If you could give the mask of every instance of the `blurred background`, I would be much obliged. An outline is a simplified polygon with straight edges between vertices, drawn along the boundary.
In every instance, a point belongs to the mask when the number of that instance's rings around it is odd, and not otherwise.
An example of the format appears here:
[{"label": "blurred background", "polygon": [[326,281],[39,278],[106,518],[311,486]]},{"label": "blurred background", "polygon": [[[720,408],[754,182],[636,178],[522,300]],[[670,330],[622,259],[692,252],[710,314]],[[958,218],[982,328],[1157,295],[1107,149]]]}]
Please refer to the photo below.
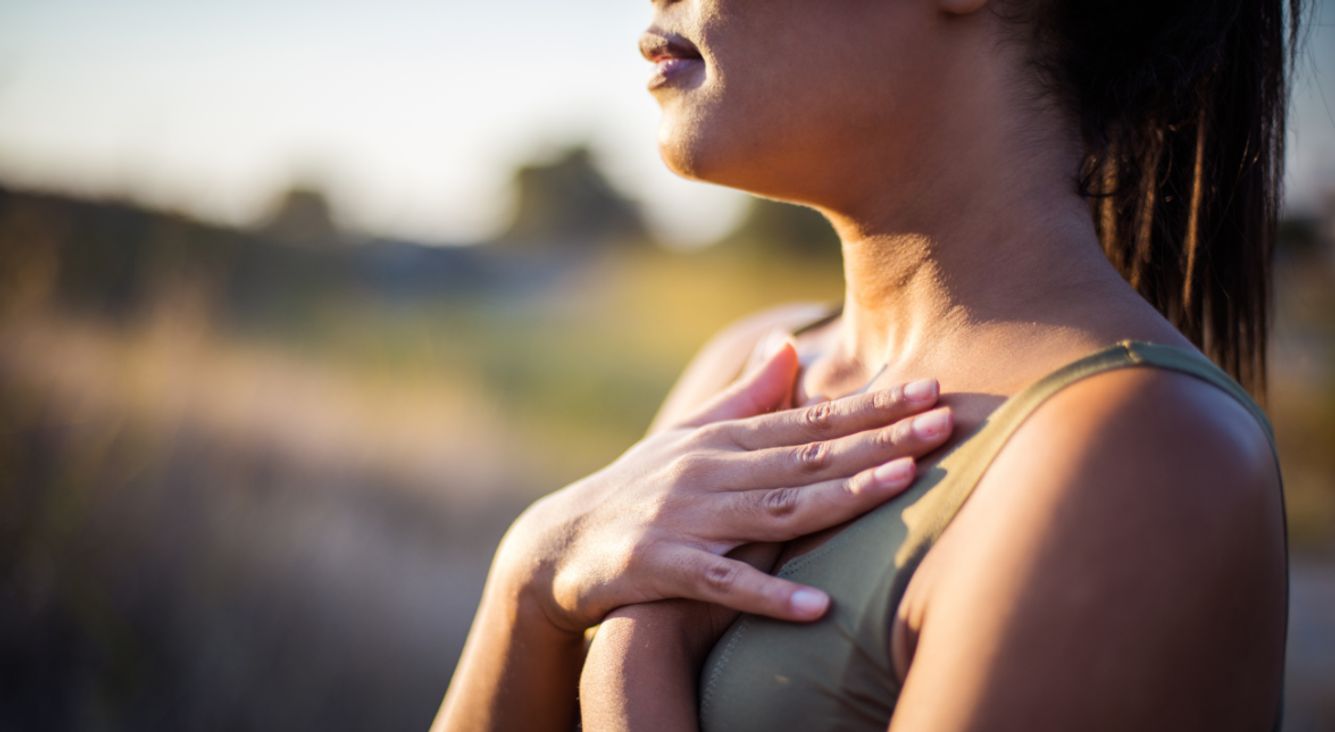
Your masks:
[{"label": "blurred background", "polygon": [[[697,347],[729,320],[782,301],[840,298],[837,242],[815,214],[675,179],[656,160],[654,108],[634,41],[650,19],[647,4],[592,0],[493,3],[311,0],[170,1],[10,0],[0,5],[0,729],[425,729],[450,678],[496,539],[528,501],[606,464],[640,436],[669,385]],[[1335,95],[1335,1],[1317,0],[1296,83],[1282,247],[1279,253],[1271,408],[1283,457],[1293,554],[1288,730],[1335,730]]]}]

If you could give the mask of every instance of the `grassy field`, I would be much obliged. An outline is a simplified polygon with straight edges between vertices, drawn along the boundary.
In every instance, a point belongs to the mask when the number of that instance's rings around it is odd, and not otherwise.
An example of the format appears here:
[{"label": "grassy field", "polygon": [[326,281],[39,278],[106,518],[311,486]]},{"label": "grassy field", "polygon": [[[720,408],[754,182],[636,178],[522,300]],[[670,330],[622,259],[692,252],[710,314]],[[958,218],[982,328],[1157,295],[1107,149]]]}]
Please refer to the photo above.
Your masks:
[{"label": "grassy field", "polygon": [[[732,319],[782,301],[838,299],[837,268],[741,247],[683,254],[630,246],[539,269],[532,283],[413,295],[348,283],[328,259],[363,255],[276,249],[270,275],[265,247],[247,242],[246,256],[215,253],[203,270],[144,255],[136,267],[158,267],[151,277],[71,276],[64,260],[43,261],[40,226],[0,216],[8,273],[0,276],[0,552],[5,600],[0,613],[0,727],[22,729],[221,728],[423,729],[440,699],[476,602],[493,546],[509,521],[528,501],[606,464],[640,436],[668,387],[696,347]],[[1296,571],[1291,730],[1335,724],[1334,654],[1319,652],[1335,643],[1335,554],[1335,264],[1306,258],[1281,268],[1272,406],[1285,468]],[[118,272],[114,257],[92,272]]]}]

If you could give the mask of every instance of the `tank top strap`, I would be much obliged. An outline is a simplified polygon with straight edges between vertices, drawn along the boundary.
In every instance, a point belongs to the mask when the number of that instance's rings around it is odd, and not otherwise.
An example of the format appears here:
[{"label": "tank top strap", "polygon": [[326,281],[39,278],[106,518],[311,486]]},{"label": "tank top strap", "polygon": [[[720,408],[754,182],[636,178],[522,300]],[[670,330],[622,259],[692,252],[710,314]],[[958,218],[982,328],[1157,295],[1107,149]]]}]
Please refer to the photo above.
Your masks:
[{"label": "tank top strap", "polygon": [[982,474],[1029,414],[1062,389],[1092,375],[1119,368],[1154,367],[1183,372],[1218,386],[1245,406],[1258,420],[1274,448],[1269,419],[1238,384],[1201,354],[1182,348],[1124,339],[1051,372],[1005,400],[990,416],[923,472],[905,492],[849,523],[821,544],[776,568],[777,576],[824,589],[833,600],[826,616],[813,624],[795,624],[744,614],[720,638],[703,666],[699,681],[701,730],[821,729],[884,730],[891,718],[901,689],[891,650],[895,615],[916,568],[974,489]]},{"label": "tank top strap", "polygon": [[[1004,402],[971,437],[943,459],[942,466],[955,471],[948,483],[905,511],[904,519],[910,528],[910,535],[896,555],[896,563],[903,566],[922,556],[953,518],[1009,438],[1035,409],[1060,390],[1084,378],[1109,370],[1131,367],[1157,367],[1185,373],[1215,385],[1240,403],[1259,423],[1268,441],[1278,469],[1279,460],[1273,427],[1266,413],[1239,383],[1203,355],[1184,348],[1134,339],[1125,339],[1048,374]],[[791,330],[796,335],[825,325],[842,314],[843,302],[832,302],[822,315]]]},{"label": "tank top strap", "polygon": [[1133,367],[1157,367],[1185,373],[1217,386],[1245,407],[1258,422],[1268,440],[1278,466],[1278,458],[1273,428],[1266,413],[1234,379],[1202,355],[1179,347],[1127,339],[1084,357],[1048,374],[1007,400],[985,420],[972,437],[943,459],[942,466],[956,473],[946,486],[904,511],[904,518],[910,529],[908,539],[901,547],[896,557],[898,564],[912,563],[926,552],[949,524],[1007,441],[1033,411],[1063,388],[1090,376],[1115,369]]},{"label": "tank top strap", "polygon": [[[907,534],[895,557],[895,565],[899,568],[887,610],[897,606],[913,571],[968,498],[986,470],[1011,436],[1034,410],[1063,388],[1092,375],[1120,368],[1135,367],[1157,367],[1188,374],[1217,386],[1248,410],[1259,424],[1269,443],[1277,472],[1280,467],[1273,427],[1266,413],[1234,379],[1204,356],[1184,348],[1135,340],[1125,340],[1071,363],[1044,377],[1002,404],[971,437],[943,460],[940,466],[957,473],[903,512]],[[1273,730],[1277,732],[1282,726],[1283,703],[1281,698]],[[1288,549],[1287,516],[1284,517],[1284,542],[1286,556]],[[1285,572],[1286,598],[1289,590],[1289,570],[1286,563]],[[1281,514],[1287,514],[1281,502]]]},{"label": "tank top strap", "polygon": [[1141,341],[1127,340],[1120,343],[1137,363],[1146,363],[1187,373],[1214,384],[1231,395],[1254,416],[1263,430],[1274,452],[1276,444],[1273,427],[1265,411],[1236,380],[1203,356],[1181,348]]}]

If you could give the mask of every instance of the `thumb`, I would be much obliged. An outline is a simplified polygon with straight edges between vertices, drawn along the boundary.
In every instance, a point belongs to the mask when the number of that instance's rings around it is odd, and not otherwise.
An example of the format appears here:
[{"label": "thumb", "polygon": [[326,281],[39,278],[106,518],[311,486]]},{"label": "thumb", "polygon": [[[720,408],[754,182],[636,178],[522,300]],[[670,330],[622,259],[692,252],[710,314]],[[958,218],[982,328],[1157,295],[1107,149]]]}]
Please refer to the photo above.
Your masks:
[{"label": "thumb", "polygon": [[766,355],[758,365],[708,402],[682,425],[696,427],[714,422],[749,417],[788,407],[799,367],[795,344],[791,335],[776,331],[765,341]]}]

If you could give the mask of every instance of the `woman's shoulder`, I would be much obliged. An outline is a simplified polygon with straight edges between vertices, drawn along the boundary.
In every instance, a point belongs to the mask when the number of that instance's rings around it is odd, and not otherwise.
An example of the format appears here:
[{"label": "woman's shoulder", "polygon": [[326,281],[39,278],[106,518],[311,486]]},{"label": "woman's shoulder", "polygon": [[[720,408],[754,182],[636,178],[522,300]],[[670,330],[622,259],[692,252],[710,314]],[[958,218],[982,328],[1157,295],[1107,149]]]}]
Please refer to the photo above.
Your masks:
[{"label": "woman's shoulder", "polygon": [[1016,430],[987,473],[1003,482],[1017,471],[1034,473],[1041,464],[1052,489],[1071,501],[1088,494],[1088,500],[1112,500],[1104,494],[1115,490],[1120,500],[1133,497],[1167,506],[1212,508],[1214,515],[1223,515],[1228,507],[1270,503],[1278,496],[1279,476],[1272,443],[1262,422],[1236,395],[1198,376],[1165,368],[1123,368],[1096,374],[1065,386],[1036,408]]},{"label": "woman's shoulder", "polygon": [[769,334],[777,331],[790,332],[829,315],[835,306],[826,301],[796,301],[768,307],[735,319],[723,327],[710,339],[701,353],[705,353],[714,348],[728,348],[736,350],[747,350],[753,348]]},{"label": "woman's shoulder", "polygon": [[1238,396],[1196,375],[1163,368],[1122,368],[1099,373],[1066,385],[1033,410],[1012,434],[976,486],[978,497],[1001,492],[1020,509],[1061,517],[1065,527],[1048,527],[1082,541],[1128,540],[1117,552],[1128,559],[1150,561],[1160,552],[1180,552],[1186,541],[1194,551],[1209,548],[1213,560],[1225,561],[1255,548],[1239,544],[1239,537],[1283,539],[1283,512],[1279,468],[1267,428]]},{"label": "woman's shoulder", "polygon": [[828,302],[804,301],[768,307],[733,320],[716,332],[694,355],[674,384],[653,422],[652,431],[691,411],[735,380],[746,368],[762,342],[773,334],[791,331],[828,313],[831,306]]},{"label": "woman's shoulder", "polygon": [[[918,646],[948,650],[914,659],[915,673],[931,679],[934,662],[976,652],[992,659],[979,670],[978,708],[1000,712],[1001,707],[1051,704],[1054,698],[1103,709],[1108,698],[1127,700],[1119,712],[1127,723],[1154,719],[1173,729],[1173,720],[1206,719],[1265,728],[1275,707],[1283,662],[1286,575],[1282,500],[1275,457],[1261,423],[1235,396],[1196,376],[1160,368],[1125,368],[1104,372],[1072,383],[1039,405],[1010,436],[941,540]],[[1174,674],[1190,668],[1190,679]]]}]

